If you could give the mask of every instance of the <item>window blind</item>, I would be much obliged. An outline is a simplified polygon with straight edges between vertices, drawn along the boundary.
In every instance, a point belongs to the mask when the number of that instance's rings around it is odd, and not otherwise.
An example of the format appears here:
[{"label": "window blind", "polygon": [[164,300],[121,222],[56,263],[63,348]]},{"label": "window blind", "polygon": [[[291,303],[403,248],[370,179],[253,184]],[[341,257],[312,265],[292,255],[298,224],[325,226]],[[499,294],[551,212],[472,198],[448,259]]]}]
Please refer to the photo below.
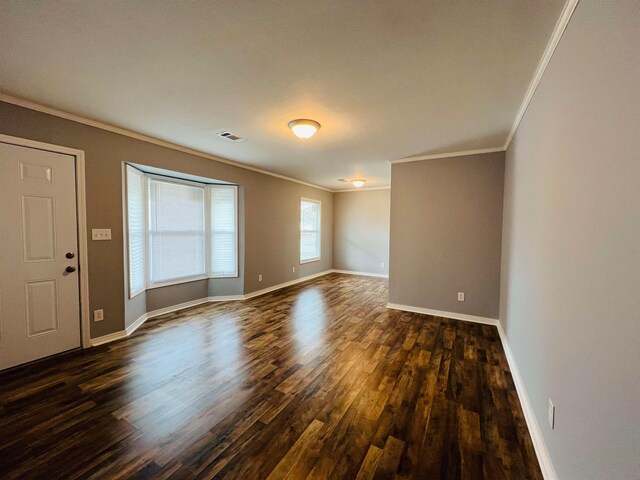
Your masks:
[{"label": "window blind", "polygon": [[307,262],[321,259],[320,258],[320,201],[301,199],[300,210],[301,219],[300,232],[300,262]]},{"label": "window blind", "polygon": [[211,186],[211,209],[211,276],[216,277],[236,277],[238,272],[237,251],[237,186]]},{"label": "window blind", "polygon": [[143,173],[134,168],[127,165],[126,169],[127,205],[128,254],[129,264],[128,281],[129,279],[129,299],[133,297],[144,290],[146,286],[145,273],[145,253],[146,231],[145,211],[146,197],[145,187],[146,183],[146,179]]},{"label": "window blind", "polygon": [[168,281],[205,275],[204,252],[205,248],[204,203],[204,187],[188,185],[151,178],[149,182],[149,229],[150,283],[155,284]]}]

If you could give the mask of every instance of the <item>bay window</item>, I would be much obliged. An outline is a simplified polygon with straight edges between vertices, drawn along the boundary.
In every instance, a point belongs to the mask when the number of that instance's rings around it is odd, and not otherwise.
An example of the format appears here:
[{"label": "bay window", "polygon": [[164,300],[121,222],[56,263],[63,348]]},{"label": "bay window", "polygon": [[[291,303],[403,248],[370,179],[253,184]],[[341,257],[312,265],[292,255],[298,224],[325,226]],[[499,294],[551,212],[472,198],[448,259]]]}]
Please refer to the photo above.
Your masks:
[{"label": "bay window", "polygon": [[127,164],[126,171],[129,293],[130,299],[145,289],[213,277],[238,277],[237,185],[207,184],[184,179],[166,177],[143,172]]}]

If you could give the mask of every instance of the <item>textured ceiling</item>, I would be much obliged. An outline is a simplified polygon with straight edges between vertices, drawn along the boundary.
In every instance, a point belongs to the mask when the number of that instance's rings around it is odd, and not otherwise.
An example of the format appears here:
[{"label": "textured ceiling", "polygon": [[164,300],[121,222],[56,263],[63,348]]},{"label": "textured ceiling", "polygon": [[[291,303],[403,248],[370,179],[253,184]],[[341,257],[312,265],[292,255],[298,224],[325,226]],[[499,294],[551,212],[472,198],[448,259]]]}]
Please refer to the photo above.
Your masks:
[{"label": "textured ceiling", "polygon": [[[339,178],[367,178],[367,186],[389,185],[390,159],[502,146],[565,2],[540,0],[383,2],[334,0],[317,2],[273,1],[0,2],[0,84],[1,92],[333,189],[348,188]],[[289,120],[302,117],[318,120],[323,126],[316,136],[306,141],[295,138],[287,127]],[[234,143],[215,136],[225,129],[250,140],[245,143]]]}]

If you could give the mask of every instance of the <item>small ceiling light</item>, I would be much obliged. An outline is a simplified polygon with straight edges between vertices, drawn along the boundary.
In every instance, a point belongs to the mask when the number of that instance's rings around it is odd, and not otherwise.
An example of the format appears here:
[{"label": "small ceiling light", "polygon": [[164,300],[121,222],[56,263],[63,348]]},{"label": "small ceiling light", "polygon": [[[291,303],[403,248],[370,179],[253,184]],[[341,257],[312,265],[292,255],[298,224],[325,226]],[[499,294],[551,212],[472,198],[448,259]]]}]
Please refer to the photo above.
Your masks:
[{"label": "small ceiling light", "polygon": [[291,121],[288,125],[296,136],[302,139],[306,139],[312,137],[317,131],[320,127],[319,123],[313,120],[307,119],[298,119]]},{"label": "small ceiling light", "polygon": [[351,180],[351,183],[355,186],[353,187],[359,188],[363,186],[365,182],[365,180],[361,179],[353,179],[355,180]]}]

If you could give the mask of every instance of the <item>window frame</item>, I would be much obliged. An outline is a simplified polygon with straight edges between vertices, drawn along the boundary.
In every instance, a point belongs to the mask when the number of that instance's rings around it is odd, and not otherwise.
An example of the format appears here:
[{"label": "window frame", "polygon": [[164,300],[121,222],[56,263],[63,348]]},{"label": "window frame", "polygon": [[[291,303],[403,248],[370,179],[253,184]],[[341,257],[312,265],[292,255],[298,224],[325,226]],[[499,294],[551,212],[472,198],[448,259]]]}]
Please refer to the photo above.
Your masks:
[{"label": "window frame", "polygon": [[[143,171],[129,164],[125,163],[125,185],[124,192],[126,212],[125,210],[127,265],[127,276],[128,298],[132,299],[147,289],[148,241],[148,230],[147,225],[148,211],[148,187],[147,174]],[[143,237],[144,250],[143,267],[144,276],[142,289],[132,290],[131,261],[131,251],[130,244],[131,240],[129,224],[129,184],[130,180],[128,168],[133,170],[142,177],[142,187],[143,203],[142,207],[144,220]]]},{"label": "window frame", "polygon": [[[146,290],[201,280],[209,278],[209,269],[206,263],[208,246],[210,246],[210,240],[208,237],[206,217],[208,212],[207,199],[207,185],[202,183],[188,180],[164,176],[145,172],[146,180],[146,214],[147,212],[146,233],[147,240],[146,247]],[[150,188],[151,181],[161,182],[199,188],[203,189],[203,241],[204,245],[203,258],[205,263],[204,268],[204,272],[200,274],[178,277],[157,282],[152,282],[151,269],[152,236],[150,231],[151,217],[151,201]]]},{"label": "window frame", "polygon": [[[300,197],[299,202],[298,223],[299,221],[299,239],[298,243],[299,251],[299,265],[321,261],[322,255],[322,240],[321,236],[322,232],[322,201],[320,200],[304,197]],[[302,212],[303,202],[314,203],[318,205],[317,231],[318,237],[318,255],[319,256],[302,260],[302,250],[301,246],[302,242]]]},{"label": "window frame", "polygon": [[[211,247],[206,249],[207,258],[206,259],[208,270],[209,278],[239,278],[239,223],[238,200],[239,190],[238,185],[225,185],[220,184],[216,185],[211,185],[206,190],[206,200],[210,206],[206,216],[206,221],[207,235],[210,237],[208,243]],[[233,274],[214,274],[213,269],[213,257],[212,259],[214,245],[213,242],[213,233],[211,201],[213,188],[224,188],[233,189],[235,193],[234,198],[234,208],[235,214],[234,218],[235,250],[235,270]]]},{"label": "window frame", "polygon": [[[129,300],[147,290],[214,278],[239,278],[239,212],[238,208],[239,202],[239,188],[238,184],[208,183],[149,172],[143,170],[125,162],[125,207],[126,211],[125,220],[126,227],[127,269],[128,280],[127,285]],[[171,279],[153,283],[151,279],[151,245],[150,222],[150,184],[151,180],[202,188],[204,192],[204,207],[203,211],[204,219],[204,273],[190,276]],[[235,275],[214,275],[212,269],[212,247],[213,249],[211,223],[212,217],[211,192],[214,187],[234,188],[235,193],[234,197],[235,229]],[[145,219],[144,228],[144,243],[145,247],[144,258],[144,283],[145,287],[134,292],[131,288],[131,280],[130,276],[131,266],[129,220],[128,212],[129,208],[128,183],[129,179],[127,166],[143,176],[144,191],[143,206]]]}]

